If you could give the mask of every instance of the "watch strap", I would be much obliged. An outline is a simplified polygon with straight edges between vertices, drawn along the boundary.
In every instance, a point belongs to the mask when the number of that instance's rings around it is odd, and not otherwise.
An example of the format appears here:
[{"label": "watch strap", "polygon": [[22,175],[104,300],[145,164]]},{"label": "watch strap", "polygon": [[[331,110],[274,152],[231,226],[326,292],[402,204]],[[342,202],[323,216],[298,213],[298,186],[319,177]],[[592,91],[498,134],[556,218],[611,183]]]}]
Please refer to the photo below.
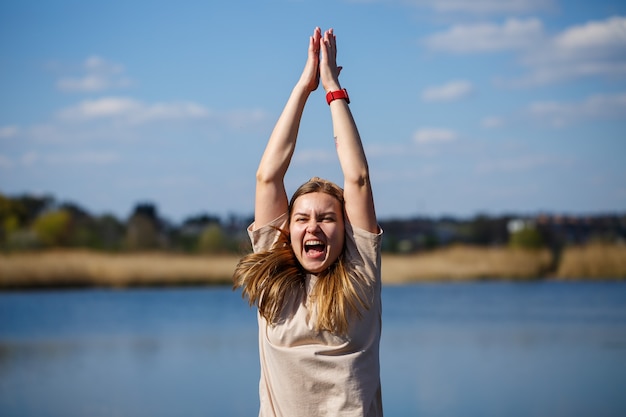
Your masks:
[{"label": "watch strap", "polygon": [[326,95],[326,99],[329,106],[331,102],[338,99],[345,99],[349,105],[350,101],[347,90],[344,87],[344,89],[333,91],[329,91]]}]

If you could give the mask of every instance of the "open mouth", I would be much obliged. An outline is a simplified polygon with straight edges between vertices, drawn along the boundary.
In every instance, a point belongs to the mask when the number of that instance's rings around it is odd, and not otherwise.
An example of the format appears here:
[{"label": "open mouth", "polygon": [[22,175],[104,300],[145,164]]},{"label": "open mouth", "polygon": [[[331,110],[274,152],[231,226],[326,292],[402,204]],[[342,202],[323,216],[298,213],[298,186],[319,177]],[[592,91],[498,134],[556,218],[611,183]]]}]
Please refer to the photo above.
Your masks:
[{"label": "open mouth", "polygon": [[322,241],[316,240],[311,240],[304,243],[304,248],[307,256],[312,257],[319,257],[325,255],[326,245]]}]

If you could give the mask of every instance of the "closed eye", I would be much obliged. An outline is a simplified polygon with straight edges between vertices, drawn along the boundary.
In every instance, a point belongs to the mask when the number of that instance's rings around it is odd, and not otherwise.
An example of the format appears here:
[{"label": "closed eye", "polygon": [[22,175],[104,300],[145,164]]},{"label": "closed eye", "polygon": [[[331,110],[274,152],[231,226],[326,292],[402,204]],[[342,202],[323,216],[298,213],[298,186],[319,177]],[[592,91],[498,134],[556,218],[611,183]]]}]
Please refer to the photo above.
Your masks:
[{"label": "closed eye", "polygon": [[334,214],[330,213],[326,214],[324,214],[318,217],[318,222],[323,222],[327,223],[336,222],[337,220],[336,216]]}]

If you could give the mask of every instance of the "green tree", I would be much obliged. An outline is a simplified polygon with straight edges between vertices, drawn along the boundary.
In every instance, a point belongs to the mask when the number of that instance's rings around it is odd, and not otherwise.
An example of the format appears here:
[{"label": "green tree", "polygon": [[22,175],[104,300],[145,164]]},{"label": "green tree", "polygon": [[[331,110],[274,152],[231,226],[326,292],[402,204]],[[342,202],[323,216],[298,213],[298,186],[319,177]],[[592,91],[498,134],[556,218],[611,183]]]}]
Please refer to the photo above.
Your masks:
[{"label": "green tree", "polygon": [[533,249],[538,249],[544,247],[545,243],[543,238],[541,234],[535,227],[530,226],[526,226],[511,233],[509,237],[509,245],[514,248]]},{"label": "green tree", "polygon": [[120,250],[123,244],[125,229],[124,225],[116,218],[110,214],[106,214],[94,220],[98,238],[97,248],[107,250]]},{"label": "green tree", "polygon": [[33,228],[40,242],[45,246],[62,246],[66,244],[69,236],[69,229],[71,218],[70,213],[62,209],[44,213],[38,217],[33,224]]},{"label": "green tree", "polygon": [[20,228],[20,216],[18,204],[15,203],[12,199],[8,198],[1,194],[0,195],[0,243],[6,243],[10,236]]},{"label": "green tree", "polygon": [[199,238],[198,245],[199,251],[203,252],[212,253],[222,252],[229,249],[230,243],[228,238],[218,224],[213,223],[206,227],[201,234]]},{"label": "green tree", "polygon": [[137,250],[156,249],[160,247],[159,231],[153,221],[146,216],[140,215],[134,215],[129,221],[127,227],[125,241],[126,247],[131,250]]}]

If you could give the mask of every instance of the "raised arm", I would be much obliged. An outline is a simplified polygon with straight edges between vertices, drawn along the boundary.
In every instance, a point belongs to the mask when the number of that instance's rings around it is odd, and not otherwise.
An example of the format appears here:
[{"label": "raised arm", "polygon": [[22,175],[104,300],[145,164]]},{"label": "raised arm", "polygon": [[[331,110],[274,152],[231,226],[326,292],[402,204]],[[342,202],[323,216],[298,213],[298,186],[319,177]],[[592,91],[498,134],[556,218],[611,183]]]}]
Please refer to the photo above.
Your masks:
[{"label": "raised arm", "polygon": [[290,163],[295,147],[301,119],[306,102],[310,93],[316,89],[319,83],[319,56],[321,33],[320,29],[316,28],[309,41],[307,61],[301,77],[293,89],[287,102],[270,136],[256,174],[255,215],[254,228],[262,227],[287,211],[288,207],[288,199],[284,184],[284,178]]},{"label": "raised arm", "polygon": [[[346,215],[351,224],[357,227],[375,233],[379,231],[376,217],[367,161],[358,130],[347,101],[343,99],[338,99],[330,102],[330,107],[337,152],[344,177],[344,195]],[[321,81],[325,92],[342,90],[338,79],[340,70],[336,63],[336,39],[332,29],[325,31],[320,47],[321,51],[320,72]]]}]

